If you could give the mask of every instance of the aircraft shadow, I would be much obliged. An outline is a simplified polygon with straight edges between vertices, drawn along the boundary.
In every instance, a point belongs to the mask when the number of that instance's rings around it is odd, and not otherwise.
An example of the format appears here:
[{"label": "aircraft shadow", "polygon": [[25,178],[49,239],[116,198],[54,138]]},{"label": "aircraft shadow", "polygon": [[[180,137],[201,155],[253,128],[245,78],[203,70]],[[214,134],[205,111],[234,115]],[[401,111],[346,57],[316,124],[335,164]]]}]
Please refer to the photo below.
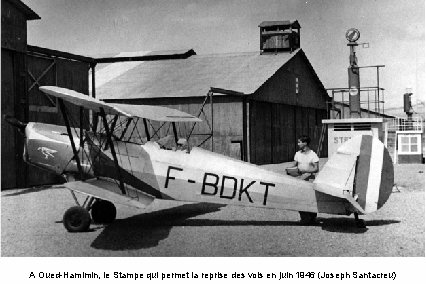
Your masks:
[{"label": "aircraft shadow", "polygon": [[401,222],[394,220],[367,220],[366,223],[367,228],[357,228],[354,220],[349,217],[345,218],[318,218],[316,223],[312,224],[302,224],[298,221],[268,221],[246,220],[228,220],[206,219],[190,219],[190,218],[205,214],[219,211],[224,205],[205,203],[197,203],[195,204],[187,204],[175,207],[148,213],[141,214],[124,219],[117,219],[112,224],[105,226],[99,224],[91,228],[94,230],[103,230],[97,238],[92,242],[91,247],[96,249],[111,250],[136,250],[146,248],[156,247],[160,241],[167,238],[172,228],[177,226],[194,227],[223,226],[314,226],[321,227],[324,231],[356,234],[365,233],[369,227],[387,225]]},{"label": "aircraft shadow", "polygon": [[3,197],[7,197],[18,196],[27,194],[40,192],[46,190],[52,189],[52,185],[47,185],[45,186],[40,186],[28,188],[21,190],[15,191],[15,189],[13,193],[8,193],[3,195]]},{"label": "aircraft shadow", "polygon": [[348,217],[339,217],[335,218],[318,218],[318,222],[319,222],[323,230],[331,232],[348,233],[353,233],[357,234],[364,233],[371,227],[388,225],[398,223],[401,221],[397,220],[365,220],[366,228],[360,228],[356,226],[354,218]]},{"label": "aircraft shadow", "polygon": [[153,247],[157,246],[160,241],[168,237],[171,229],[175,226],[186,226],[187,219],[200,215],[219,211],[224,205],[204,203],[197,203],[195,204],[187,204],[171,208],[148,213],[137,215],[126,219],[116,220],[111,224],[105,227],[99,236],[92,242],[91,247],[98,249],[115,250],[133,250]]}]

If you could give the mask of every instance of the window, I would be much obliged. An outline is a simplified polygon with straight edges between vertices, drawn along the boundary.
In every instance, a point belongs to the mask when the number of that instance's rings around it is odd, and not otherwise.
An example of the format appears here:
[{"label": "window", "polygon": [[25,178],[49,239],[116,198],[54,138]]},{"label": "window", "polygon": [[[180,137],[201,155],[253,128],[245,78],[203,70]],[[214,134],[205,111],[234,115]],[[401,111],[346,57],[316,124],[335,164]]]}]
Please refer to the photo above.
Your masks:
[{"label": "window", "polygon": [[295,79],[295,91],[297,96],[299,93],[299,80],[297,76]]},{"label": "window", "polygon": [[420,135],[416,134],[406,134],[402,135],[398,135],[398,144],[399,145],[398,149],[398,153],[401,154],[420,154],[421,145],[420,144],[421,142]]}]

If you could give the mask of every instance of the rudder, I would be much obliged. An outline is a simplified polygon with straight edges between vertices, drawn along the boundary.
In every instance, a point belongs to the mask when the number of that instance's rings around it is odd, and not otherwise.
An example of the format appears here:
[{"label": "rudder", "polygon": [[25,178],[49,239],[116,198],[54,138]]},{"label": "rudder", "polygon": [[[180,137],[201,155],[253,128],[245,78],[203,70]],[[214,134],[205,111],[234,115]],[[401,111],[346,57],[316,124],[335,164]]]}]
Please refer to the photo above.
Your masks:
[{"label": "rudder", "polygon": [[324,193],[339,197],[348,199],[354,207],[354,211],[362,214],[371,213],[381,208],[388,199],[392,191],[394,180],[394,173],[393,164],[388,151],[381,141],[370,135],[362,135],[354,137],[342,145],[326,164],[318,176],[315,182],[315,189]]}]

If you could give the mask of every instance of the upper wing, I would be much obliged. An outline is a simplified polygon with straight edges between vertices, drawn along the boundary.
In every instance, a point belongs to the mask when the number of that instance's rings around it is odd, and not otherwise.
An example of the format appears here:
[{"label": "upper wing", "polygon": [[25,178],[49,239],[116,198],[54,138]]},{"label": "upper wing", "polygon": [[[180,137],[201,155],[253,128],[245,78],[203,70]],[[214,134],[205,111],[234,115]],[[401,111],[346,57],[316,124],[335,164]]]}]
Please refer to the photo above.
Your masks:
[{"label": "upper wing", "polygon": [[45,93],[52,96],[62,99],[75,105],[80,106],[99,112],[102,107],[106,114],[127,116],[130,117],[131,115],[106,103],[91,97],[75,91],[69,89],[52,86],[42,86],[38,88]]},{"label": "upper wing", "polygon": [[106,114],[145,118],[147,119],[159,121],[180,122],[200,122],[200,119],[187,113],[166,107],[156,106],[141,105],[115,104],[107,103],[83,94],[69,89],[53,86],[41,86],[39,89],[49,95],[60,98],[75,105],[80,106],[99,112],[102,107]]},{"label": "upper wing", "polygon": [[145,118],[152,120],[160,121],[177,122],[201,122],[202,120],[187,113],[177,110],[165,107],[158,106],[144,105],[115,104],[110,104],[110,105],[127,113],[131,115],[131,116]]}]

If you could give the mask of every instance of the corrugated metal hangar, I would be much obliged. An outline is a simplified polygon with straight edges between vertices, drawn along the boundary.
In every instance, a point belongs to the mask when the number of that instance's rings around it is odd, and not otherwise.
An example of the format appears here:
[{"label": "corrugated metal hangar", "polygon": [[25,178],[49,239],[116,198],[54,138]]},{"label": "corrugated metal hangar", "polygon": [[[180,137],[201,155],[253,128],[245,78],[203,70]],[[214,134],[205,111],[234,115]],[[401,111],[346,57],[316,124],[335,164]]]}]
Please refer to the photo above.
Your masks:
[{"label": "corrugated metal hangar", "polygon": [[[325,89],[315,72],[303,50],[299,47],[299,33],[300,27],[297,21],[285,21],[281,22],[267,22],[260,24],[261,38],[264,42],[260,51],[239,53],[204,55],[192,55],[183,59],[128,62],[129,58],[123,54],[119,54],[114,58],[104,59],[99,61],[117,61],[113,63],[98,64],[96,70],[96,97],[109,102],[135,104],[149,104],[173,107],[196,115],[207,93],[213,93],[213,107],[205,109],[206,117],[213,117],[213,147],[210,140],[205,146],[211,148],[216,152],[242,159],[258,164],[278,163],[292,160],[296,151],[296,141],[298,136],[304,134],[311,136],[314,150],[318,145],[321,129],[321,120],[327,118],[327,102],[329,98]],[[198,131],[208,132],[208,125],[200,124]],[[290,33],[297,40],[285,40]],[[191,50],[171,53],[192,54]],[[125,57],[126,62],[118,62],[120,57]],[[274,32],[263,31],[272,27]],[[274,40],[278,44],[270,49]],[[138,56],[148,56],[148,54],[138,54]]]}]

